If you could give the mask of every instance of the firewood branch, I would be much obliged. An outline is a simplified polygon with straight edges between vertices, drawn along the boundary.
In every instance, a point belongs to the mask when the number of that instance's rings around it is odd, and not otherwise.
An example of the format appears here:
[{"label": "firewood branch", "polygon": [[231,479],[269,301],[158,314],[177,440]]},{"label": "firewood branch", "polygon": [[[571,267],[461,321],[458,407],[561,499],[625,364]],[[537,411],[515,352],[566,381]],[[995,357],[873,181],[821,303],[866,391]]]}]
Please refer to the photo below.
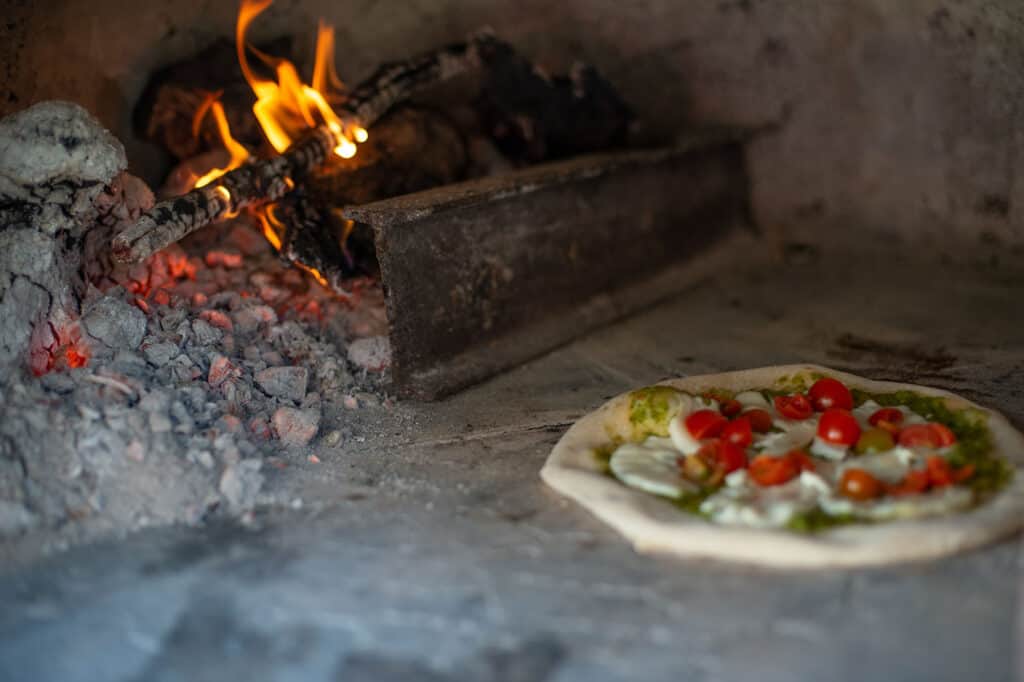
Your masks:
[{"label": "firewood branch", "polygon": [[[280,199],[326,160],[341,140],[326,126],[319,126],[282,154],[271,158],[255,160],[225,174],[210,184],[179,197],[159,203],[132,226],[115,237],[112,243],[113,258],[122,262],[137,262],[199,229],[237,213],[245,208]],[[338,113],[347,125],[369,127],[394,106],[419,91],[457,76],[481,68],[480,48],[500,42],[490,34],[480,33],[465,42],[446,47],[409,60],[382,65],[374,74],[352,91]]]}]

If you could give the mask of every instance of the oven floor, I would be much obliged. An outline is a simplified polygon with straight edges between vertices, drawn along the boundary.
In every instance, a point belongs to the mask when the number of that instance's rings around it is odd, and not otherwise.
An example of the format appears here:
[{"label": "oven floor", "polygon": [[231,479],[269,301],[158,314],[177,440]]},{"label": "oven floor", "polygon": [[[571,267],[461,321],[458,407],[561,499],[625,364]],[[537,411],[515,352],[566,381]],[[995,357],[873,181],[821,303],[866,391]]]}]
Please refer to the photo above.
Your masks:
[{"label": "oven floor", "polygon": [[391,681],[663,680],[1005,680],[1019,673],[1019,539],[947,560],[871,571],[767,572],[740,566],[637,556],[614,532],[540,484],[537,473],[552,444],[577,416],[623,390],[671,376],[809,360],[875,377],[913,380],[952,389],[1004,412],[1024,426],[1024,326],[1021,321],[1024,276],[1001,265],[911,265],[865,257],[846,263],[808,261],[745,267],[704,282],[670,301],[440,404],[371,408],[327,416],[354,433],[341,447],[319,451],[320,464],[294,460],[269,483],[302,502],[302,508],[265,510],[253,525],[144,531],[122,540],[93,544],[7,571],[0,590],[0,679],[38,681],[302,680]]}]

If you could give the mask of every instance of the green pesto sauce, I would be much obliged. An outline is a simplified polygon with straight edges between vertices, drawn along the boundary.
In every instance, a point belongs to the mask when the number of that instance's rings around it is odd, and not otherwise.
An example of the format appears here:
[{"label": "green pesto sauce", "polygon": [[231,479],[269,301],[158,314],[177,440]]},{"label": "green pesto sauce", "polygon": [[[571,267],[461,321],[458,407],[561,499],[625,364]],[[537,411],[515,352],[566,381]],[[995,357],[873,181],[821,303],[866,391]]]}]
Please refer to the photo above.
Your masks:
[{"label": "green pesto sauce", "polygon": [[[974,494],[975,504],[979,504],[1009,483],[1013,475],[1013,468],[995,455],[985,413],[975,409],[951,410],[943,397],[926,396],[907,390],[885,393],[872,393],[852,388],[854,403],[859,406],[870,399],[885,407],[905,406],[928,420],[944,424],[954,432],[958,441],[948,459],[955,468],[974,464],[975,472],[967,484]],[[668,386],[653,386],[634,391],[631,395],[629,414],[635,440],[640,441],[651,435],[668,436],[668,422],[678,413],[680,391]],[[843,525],[872,522],[849,515],[831,515],[817,507],[793,517],[787,527],[794,532],[813,533]],[[772,388],[761,391],[769,401],[775,396],[807,391],[811,383],[825,375],[819,373],[800,374],[781,376]],[[702,517],[699,505],[716,490],[705,489],[671,501],[679,509]],[[594,455],[603,473],[614,478],[609,467],[610,458],[620,443],[614,442],[595,450]],[[704,392],[720,401],[734,397],[735,392],[714,388]]]},{"label": "green pesto sauce", "polygon": [[650,386],[630,393],[630,399],[629,418],[632,425],[634,438],[639,441],[651,435],[663,437],[668,436],[668,425],[671,418],[680,410],[681,392],[671,387],[665,386]]},{"label": "green pesto sauce", "polygon": [[985,413],[972,408],[953,410],[948,407],[943,397],[925,396],[906,390],[879,394],[853,389],[852,393],[857,406],[870,399],[883,406],[905,406],[930,421],[939,422],[950,428],[957,437],[957,443],[948,458],[951,464],[957,468],[970,464],[974,464],[975,472],[966,484],[974,494],[976,503],[982,502],[1009,483],[1013,475],[1012,467],[995,455]]}]

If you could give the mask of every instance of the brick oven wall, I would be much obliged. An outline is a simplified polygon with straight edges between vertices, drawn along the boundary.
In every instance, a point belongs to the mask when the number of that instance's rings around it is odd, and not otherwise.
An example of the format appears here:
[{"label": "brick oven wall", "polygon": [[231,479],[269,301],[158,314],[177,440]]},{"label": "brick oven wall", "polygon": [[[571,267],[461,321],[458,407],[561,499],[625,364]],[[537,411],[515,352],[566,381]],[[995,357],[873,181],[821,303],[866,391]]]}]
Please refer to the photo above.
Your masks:
[{"label": "brick oven wall", "polygon": [[[1020,172],[1024,131],[1018,124],[1024,91],[1024,6],[1016,0],[803,2],[778,0],[617,0],[428,2],[328,0],[280,0],[253,28],[256,39],[292,34],[312,40],[316,19],[321,16],[338,26],[339,72],[349,83],[359,79],[381,60],[399,58],[456,38],[487,24],[540,61],[562,69],[574,58],[586,57],[604,71],[643,117],[648,134],[667,135],[699,122],[779,127],[754,141],[750,155],[756,219],[764,230],[790,240],[842,243],[882,231],[916,243],[944,244],[964,238],[976,243],[1024,245],[1024,172]],[[237,4],[228,0],[55,0],[48,3],[7,0],[6,20],[0,24],[0,114],[45,98],[64,97],[85,105],[126,142],[135,171],[152,176],[158,167],[154,152],[130,136],[130,110],[149,72],[155,67],[199,50],[216,36],[231,36]]]}]

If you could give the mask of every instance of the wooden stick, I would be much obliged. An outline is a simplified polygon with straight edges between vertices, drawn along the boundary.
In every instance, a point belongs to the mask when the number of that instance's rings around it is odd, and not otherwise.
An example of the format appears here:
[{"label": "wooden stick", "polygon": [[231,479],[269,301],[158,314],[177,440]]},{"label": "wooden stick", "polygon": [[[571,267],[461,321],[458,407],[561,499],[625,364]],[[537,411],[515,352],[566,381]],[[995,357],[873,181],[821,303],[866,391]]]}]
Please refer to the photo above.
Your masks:
[{"label": "wooden stick", "polygon": [[[180,197],[159,203],[132,226],[115,237],[112,243],[113,257],[120,262],[138,262],[190,233],[251,206],[281,198],[308,174],[324,162],[341,140],[326,126],[320,126],[279,156],[253,161],[225,174],[209,185],[194,190]],[[480,67],[479,47],[498,42],[491,34],[482,33],[472,36],[467,42],[457,44],[405,61],[381,65],[373,75],[352,91],[342,108],[342,118],[350,125],[357,124],[368,128],[394,105],[420,90]]]}]

